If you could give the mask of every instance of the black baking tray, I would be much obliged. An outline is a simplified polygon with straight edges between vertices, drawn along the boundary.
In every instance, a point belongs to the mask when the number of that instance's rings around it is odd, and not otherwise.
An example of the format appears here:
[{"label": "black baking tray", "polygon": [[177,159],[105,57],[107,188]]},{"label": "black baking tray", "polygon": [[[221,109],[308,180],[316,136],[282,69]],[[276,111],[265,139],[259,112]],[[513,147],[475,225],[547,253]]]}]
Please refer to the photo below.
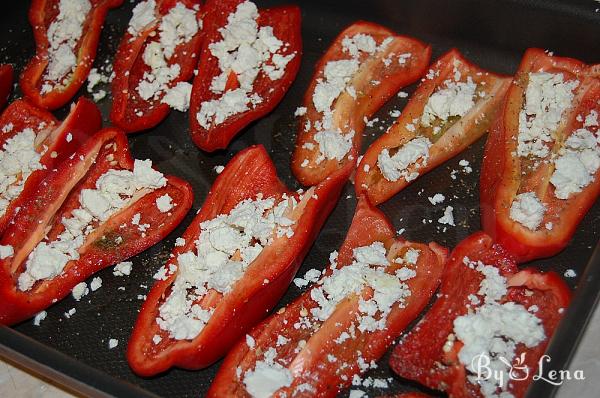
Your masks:
[{"label": "black baking tray", "polygon": [[[153,282],[152,275],[166,260],[177,236],[181,235],[203,202],[215,176],[213,166],[223,165],[237,152],[255,143],[262,143],[271,155],[283,180],[291,187],[299,188],[290,171],[289,164],[295,138],[296,124],[293,115],[311,78],[314,65],[334,37],[347,25],[360,18],[380,23],[402,34],[410,35],[432,44],[434,59],[455,46],[477,65],[500,73],[514,74],[525,48],[538,47],[593,63],[600,63],[600,4],[591,0],[574,1],[530,0],[462,1],[422,1],[302,0],[304,54],[299,75],[281,104],[268,116],[252,124],[224,151],[208,154],[197,149],[188,136],[188,115],[174,112],[155,129],[128,137],[135,158],[150,158],[161,171],[184,178],[192,184],[195,194],[193,208],[180,226],[163,241],[135,257],[132,276],[113,277],[112,267],[96,274],[103,279],[103,287],[76,303],[70,296],[48,309],[48,317],[37,328],[29,320],[12,328],[0,327],[0,355],[85,395],[129,397],[199,397],[205,393],[220,363],[200,371],[172,370],[160,376],[146,379],[135,376],[128,367],[124,355],[127,341],[142,301],[136,297],[147,293]],[[451,248],[479,227],[478,180],[484,142],[484,137],[463,153],[419,179],[381,207],[398,229],[405,228],[403,236],[416,241],[436,241]],[[599,296],[600,276],[600,250],[598,243],[600,220],[600,206],[597,202],[581,223],[570,245],[556,257],[528,264],[562,274],[569,268],[576,270],[576,278],[567,278],[567,282],[575,291],[575,297],[548,350],[552,358],[551,368],[566,369]],[[33,33],[27,21],[28,1],[4,2],[0,20],[0,62],[13,63],[19,73],[34,51]],[[321,269],[326,265],[329,252],[339,247],[349,226],[356,203],[353,186],[348,183],[339,202],[305,260],[299,275],[311,268]],[[122,7],[109,13],[102,36],[95,66],[110,62],[130,17],[133,4],[127,0]],[[437,394],[393,375],[388,366],[386,355],[368,376],[391,378],[389,389],[369,390],[369,396],[414,390]],[[391,124],[390,110],[403,108],[407,100],[395,97],[375,116],[380,120],[366,130],[365,147]],[[540,381],[533,384],[528,397],[553,397],[556,387]],[[437,221],[446,205],[453,205],[456,225],[445,230]],[[432,206],[426,198],[438,192],[443,193],[447,199],[442,205]],[[300,293],[293,284],[279,304],[283,306]],[[108,98],[99,103],[107,126],[110,102]],[[458,164],[460,159],[467,159],[474,169],[469,175]],[[119,339],[118,348],[108,350],[108,338]],[[76,314],[68,320],[62,315],[71,308],[76,308]],[[280,1],[256,1],[260,7],[275,5]],[[55,113],[61,118],[66,114],[66,108]],[[455,181],[449,176],[457,169]],[[411,93],[415,85],[404,90]]]}]

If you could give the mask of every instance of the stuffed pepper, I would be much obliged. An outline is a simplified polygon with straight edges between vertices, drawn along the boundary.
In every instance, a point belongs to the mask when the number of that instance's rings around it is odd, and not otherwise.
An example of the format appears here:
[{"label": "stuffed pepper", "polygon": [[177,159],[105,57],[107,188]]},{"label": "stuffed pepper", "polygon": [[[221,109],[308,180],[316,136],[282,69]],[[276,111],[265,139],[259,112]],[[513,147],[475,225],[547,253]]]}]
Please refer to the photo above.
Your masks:
[{"label": "stuffed pepper", "polygon": [[421,175],[429,171],[461,152],[483,135],[488,129],[501,103],[510,84],[510,79],[486,71],[470,63],[455,48],[442,56],[432,67],[394,124],[368,148],[358,167],[355,186],[357,192],[365,191],[372,202],[378,204],[386,201]]},{"label": "stuffed pepper", "polygon": [[217,178],[202,208],[183,236],[179,239],[169,261],[155,275],[157,282],[148,295],[136,322],[128,347],[127,356],[131,368],[139,375],[148,376],[160,373],[174,366],[189,369],[198,369],[208,366],[223,356],[234,343],[267,314],[285,292],[326,218],[335,205],[350,172],[347,168],[332,176],[321,184],[306,191],[294,192],[287,189],[277,176],[275,167],[263,146],[252,146],[236,155]]},{"label": "stuffed pepper", "polygon": [[232,139],[247,125],[271,112],[282,99],[294,80],[299,69],[302,53],[300,9],[296,6],[283,6],[259,10],[253,2],[241,0],[208,0],[205,5],[204,31],[205,35],[197,75],[193,83],[190,111],[191,136],[196,145],[207,152],[226,148]]},{"label": "stuffed pepper", "polygon": [[120,6],[124,0],[32,0],[29,12],[29,20],[32,27],[36,44],[36,53],[24,69],[20,79],[20,85],[24,95],[38,107],[54,110],[68,103],[85,82],[95,58],[102,26],[109,9]]},{"label": "stuffed pepper", "polygon": [[553,56],[539,49],[531,49],[526,52],[502,109],[487,141],[481,175],[480,192],[483,229],[489,234],[520,262],[551,256],[562,250],[569,242],[581,220],[597,199],[600,192],[600,65],[588,66],[577,60]]},{"label": "stuffed pepper", "polygon": [[17,100],[10,104],[0,117],[0,237],[8,224],[27,201],[34,195],[37,188],[49,172],[69,158],[84,142],[101,128],[102,121],[100,112],[93,102],[81,97],[72,108],[70,113],[62,123],[58,122],[51,113],[37,108],[22,100]]},{"label": "stuffed pepper", "polygon": [[184,112],[188,109],[191,90],[191,84],[186,81],[191,79],[198,61],[198,56],[202,39],[202,28],[200,0],[146,0],[137,4],[115,56],[113,70],[115,75],[111,85],[113,101],[110,117],[114,124],[127,132],[134,132],[152,128],[161,122],[169,113],[171,108]]},{"label": "stuffed pepper", "polygon": [[426,306],[439,285],[448,251],[435,243],[425,244],[396,239],[394,229],[384,214],[369,204],[367,199],[360,199],[347,236],[339,251],[331,253],[329,267],[322,273],[314,268],[296,280],[298,286],[314,284],[293,302],[282,308],[255,328],[230,351],[215,378],[207,396],[214,397],[250,396],[254,397],[287,396],[335,397],[341,390],[350,386],[383,355],[392,343]]},{"label": "stuffed pepper", "polygon": [[80,283],[99,270],[120,262],[146,249],[164,238],[183,219],[192,204],[192,192],[189,184],[175,177],[167,176],[153,169],[151,160],[133,160],[130,155],[126,137],[120,130],[106,128],[90,138],[79,150],[46,176],[43,182],[21,207],[18,214],[0,239],[0,324],[11,325],[31,317],[67,295]]},{"label": "stuffed pepper", "polygon": [[292,170],[300,182],[307,186],[316,184],[333,172],[348,163],[356,164],[362,140],[362,134],[368,120],[386,101],[403,87],[413,83],[423,75],[430,60],[431,48],[416,39],[398,35],[385,27],[370,22],[360,21],[353,24],[340,33],[318,63],[312,80],[305,94],[304,105],[295,112],[300,116],[297,140],[292,162]]},{"label": "stuffed pepper", "polygon": [[554,273],[541,273],[533,269],[518,270],[515,264],[501,247],[482,231],[468,237],[455,248],[445,270],[437,300],[425,316],[394,350],[390,362],[392,369],[402,377],[419,382],[427,387],[447,392],[450,397],[523,397],[537,370],[538,364],[570,300],[570,291],[561,277]]}]

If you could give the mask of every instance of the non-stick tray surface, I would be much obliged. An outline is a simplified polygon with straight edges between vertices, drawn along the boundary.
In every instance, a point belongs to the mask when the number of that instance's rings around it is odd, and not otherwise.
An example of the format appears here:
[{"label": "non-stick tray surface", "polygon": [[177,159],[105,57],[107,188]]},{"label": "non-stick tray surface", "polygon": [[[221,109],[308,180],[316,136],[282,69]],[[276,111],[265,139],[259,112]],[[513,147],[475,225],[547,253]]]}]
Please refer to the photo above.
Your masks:
[{"label": "non-stick tray surface", "polygon": [[[128,137],[135,158],[150,158],[162,172],[179,176],[192,184],[195,195],[193,208],[178,228],[162,242],[134,258],[132,276],[113,277],[112,267],[96,274],[103,279],[103,287],[77,302],[70,296],[50,308],[46,319],[37,328],[29,320],[12,329],[0,327],[0,353],[89,394],[108,394],[122,396],[198,397],[205,393],[220,364],[195,372],[175,369],[155,378],[141,379],[130,371],[124,356],[127,341],[142,301],[137,296],[146,294],[154,282],[152,276],[168,257],[176,238],[184,231],[203,202],[215,177],[214,166],[223,165],[237,152],[255,143],[262,143],[271,155],[283,180],[291,187],[299,188],[289,169],[290,155],[295,142],[296,122],[293,116],[312,75],[314,65],[334,37],[347,25],[359,19],[380,23],[402,34],[413,36],[433,45],[433,59],[455,46],[477,65],[501,73],[514,74],[525,48],[538,47],[593,63],[600,61],[600,4],[592,0],[572,1],[530,0],[462,1],[428,1],[298,0],[303,16],[304,55],[299,76],[282,102],[273,113],[251,125],[224,151],[213,154],[203,153],[194,146],[188,134],[188,115],[173,111],[156,129]],[[415,241],[433,241],[451,247],[479,228],[478,181],[484,141],[484,137],[462,154],[422,177],[381,207],[398,229],[405,228],[404,236]],[[542,269],[563,272],[573,268],[578,276],[566,280],[577,294],[550,348],[554,367],[565,368],[598,297],[600,253],[590,260],[598,241],[600,225],[600,206],[596,204],[582,222],[570,245],[558,256],[530,264]],[[13,63],[19,73],[34,51],[34,41],[27,19],[28,1],[3,2],[0,18],[0,61]],[[339,247],[349,226],[356,204],[353,186],[349,183],[299,271],[300,276],[310,268],[322,269],[326,265],[329,252]],[[109,13],[102,36],[95,66],[110,62],[131,15],[132,1],[126,1],[122,7]],[[391,378],[389,389],[368,391],[370,396],[417,389],[416,385],[393,375],[384,357],[369,376]],[[390,110],[403,108],[407,100],[395,97],[375,116],[380,120],[366,130],[365,147],[391,124]],[[453,205],[456,227],[446,228],[437,222],[446,205]],[[552,395],[552,387],[539,381],[529,396],[538,398]],[[426,199],[439,191],[447,197],[443,205],[434,206]],[[293,284],[279,305],[284,306],[300,293]],[[99,103],[107,126],[110,102],[108,98]],[[467,159],[474,171],[467,173],[458,163],[460,159]],[[108,350],[109,337],[120,340],[117,348]],[[260,8],[282,2],[258,0]],[[74,307],[76,312],[69,320],[62,314]],[[64,108],[56,114],[62,118],[66,112]],[[404,91],[413,92],[414,85]]]}]

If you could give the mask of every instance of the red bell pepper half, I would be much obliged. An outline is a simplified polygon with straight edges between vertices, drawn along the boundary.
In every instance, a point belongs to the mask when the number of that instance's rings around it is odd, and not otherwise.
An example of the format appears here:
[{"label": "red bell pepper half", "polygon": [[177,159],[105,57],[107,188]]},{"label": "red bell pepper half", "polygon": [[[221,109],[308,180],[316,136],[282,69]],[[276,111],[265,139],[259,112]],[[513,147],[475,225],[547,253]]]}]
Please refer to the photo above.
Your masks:
[{"label": "red bell pepper half", "polygon": [[13,87],[13,66],[9,64],[5,64],[0,66],[0,109],[3,109],[7,103]]},{"label": "red bell pepper half", "polygon": [[[551,56],[539,49],[531,49],[526,52],[486,144],[480,184],[480,196],[483,229],[514,256],[519,263],[554,255],[564,249],[574,234],[580,221],[595,202],[600,193],[600,139],[599,123],[600,103],[600,65],[588,66],[574,59]],[[534,112],[535,99],[546,95],[544,106],[553,106],[541,112]],[[555,120],[546,125],[538,122],[546,118]],[[541,79],[546,79],[546,87],[540,84]]]},{"label": "red bell pepper half", "polygon": [[[227,26],[229,17],[246,0],[208,0],[205,5],[204,31],[205,35],[198,67],[198,73],[194,80],[190,104],[190,122],[192,139],[200,149],[210,152],[227,147],[231,141],[241,130],[252,122],[270,113],[282,99],[294,80],[300,67],[302,53],[301,22],[300,8],[296,6],[283,6],[258,10],[256,21],[259,30],[267,31],[272,27],[272,34],[283,44],[275,53],[269,50],[268,59],[259,66],[258,74],[248,87],[244,87],[244,82],[249,71],[242,71],[245,67],[254,68],[252,57],[248,60],[237,50],[228,49],[230,54],[237,54],[237,65],[232,65],[230,70],[222,70],[219,59],[212,53],[211,48],[224,40],[221,31]],[[213,80],[226,74],[227,78],[222,87],[214,90]],[[278,71],[272,79],[267,71],[274,68]],[[278,64],[278,61],[287,58],[287,63]],[[207,110],[214,106],[223,111],[222,115],[217,109]],[[252,23],[246,23],[247,28]]]},{"label": "red bell pepper half", "polygon": [[436,61],[394,124],[368,148],[358,167],[355,186],[357,192],[365,191],[372,202],[376,205],[387,200],[407,186],[413,180],[460,153],[484,134],[488,129],[510,84],[510,79],[486,71],[474,65],[464,58],[457,50],[453,49]]},{"label": "red bell pepper half", "polygon": [[[111,85],[113,101],[110,116],[111,122],[127,132],[136,132],[154,127],[167,117],[170,111],[170,106],[162,101],[165,97],[167,90],[159,89],[156,94],[146,99],[139,94],[138,87],[147,74],[152,74],[152,68],[146,63],[144,55],[149,45],[154,46],[160,43],[160,28],[166,15],[177,7],[183,7],[196,12],[196,23],[200,22],[202,15],[199,0],[157,0],[155,7],[155,19],[149,23],[138,32],[128,29],[123,36],[114,59],[113,69],[115,76]],[[166,67],[173,68],[179,67],[178,74],[167,82],[166,86],[171,89],[181,82],[186,82],[192,78],[203,38],[201,24],[196,33],[187,40],[177,44],[168,58],[163,54]],[[183,102],[190,101],[186,98]]]},{"label": "red bell pepper half", "polygon": [[[174,366],[189,369],[197,369],[207,367],[223,356],[233,344],[268,313],[284,294],[326,218],[336,204],[342,188],[351,170],[347,168],[332,176],[321,184],[301,194],[288,190],[277,176],[275,167],[263,146],[253,146],[238,153],[228,164],[215,181],[202,208],[183,236],[183,246],[175,247],[172,257],[162,270],[163,274],[148,295],[135,324],[127,352],[127,359],[134,372],[142,376],[151,376],[165,371]],[[286,209],[287,218],[294,221],[292,234],[274,235],[272,241],[264,246],[255,259],[248,262],[246,270],[230,283],[225,293],[209,287],[203,292],[190,288],[189,293],[197,295],[190,297],[186,295],[181,300],[191,300],[188,307],[212,312],[201,329],[187,338],[176,339],[172,333],[159,326],[157,318],[163,316],[161,309],[174,290],[180,273],[189,274],[188,268],[178,263],[180,256],[198,252],[197,244],[202,238],[201,224],[227,215],[241,203],[259,197],[264,199],[273,198],[277,202],[286,198],[289,204],[292,199],[296,201],[295,205]],[[227,274],[225,265],[219,268],[219,273]],[[207,263],[219,260],[215,256],[206,259]],[[227,242],[226,237],[215,239],[223,243]],[[204,284],[203,280],[197,280],[198,285]],[[238,249],[231,258],[238,256]]]},{"label": "red bell pepper half", "polygon": [[[99,182],[109,170],[122,177],[124,172],[134,168],[134,162],[130,155],[126,137],[120,130],[106,128],[90,138],[77,152],[48,174],[35,193],[29,196],[19,211],[19,216],[10,225],[0,240],[0,245],[12,247],[12,254],[0,260],[0,324],[11,325],[27,319],[69,294],[75,285],[83,281],[99,270],[138,254],[161,240],[179,224],[191,206],[193,194],[188,183],[172,176],[167,176],[162,187],[154,189],[148,188],[136,189],[132,196],[118,197],[126,201],[121,208],[102,221],[95,217],[88,222],[82,243],[76,249],[79,257],[72,256],[56,276],[37,280],[28,288],[22,289],[22,277],[35,257],[33,253],[43,244],[50,246],[61,239],[67,228],[71,230],[72,224],[66,224],[65,219],[75,219],[82,206],[84,191],[91,191],[100,184],[108,185],[107,180]],[[160,210],[156,199],[169,194],[172,208],[168,211]],[[40,259],[44,256],[38,251]]]},{"label": "red bell pepper half", "polygon": [[347,163],[356,164],[362,140],[362,134],[368,119],[395,94],[402,88],[414,82],[423,75],[430,61],[431,47],[418,40],[400,35],[378,24],[358,20],[339,34],[317,64],[313,78],[305,94],[304,105],[306,112],[300,119],[296,146],[292,161],[292,170],[300,182],[306,186],[314,185]]},{"label": "red bell pepper half", "polygon": [[[266,396],[265,391],[269,390],[269,396],[286,397],[298,396],[335,397],[341,390],[350,386],[354,378],[366,370],[371,362],[379,360],[392,343],[426,306],[439,285],[448,253],[446,249],[434,243],[429,244],[413,243],[400,239],[394,239],[394,229],[385,215],[363,198],[359,202],[351,226],[334,262],[324,273],[323,278],[290,304],[278,311],[251,331],[248,337],[237,344],[226,357],[208,393],[207,397],[242,396]],[[386,256],[389,262],[384,271],[390,279],[407,289],[408,295],[400,299],[394,299],[391,309],[384,319],[382,313],[367,312],[374,318],[369,317],[362,307],[365,303],[384,302],[377,294],[385,294],[385,283],[381,282],[375,289],[369,285],[360,287],[360,281],[356,277],[343,284],[356,284],[359,289],[344,294],[326,318],[318,314],[320,305],[315,298],[320,296],[319,289],[326,284],[325,280],[354,262],[356,256],[353,250],[374,244],[383,244],[382,255]],[[266,363],[276,372],[286,374],[288,379],[284,385],[263,381],[258,384],[256,376]],[[366,318],[383,322],[373,329],[364,328]],[[413,274],[405,279],[399,275],[401,269]],[[411,253],[417,253],[418,258],[407,261]],[[256,394],[256,388],[264,388],[263,394]],[[334,294],[334,288],[330,288],[329,295]]]},{"label": "red bell pepper half", "polygon": [[[512,380],[508,380],[509,375],[504,373],[508,385],[503,390],[517,397],[522,397],[537,370],[539,360],[570,301],[570,291],[561,277],[554,273],[541,273],[533,269],[520,271],[501,246],[493,242],[489,236],[479,231],[465,239],[454,249],[445,270],[437,300],[425,316],[394,350],[390,362],[392,369],[401,376],[418,382],[430,388],[446,391],[451,397],[478,397],[483,395],[477,382],[486,384],[482,381],[472,382],[477,375],[466,368],[459,355],[464,346],[462,341],[456,337],[456,318],[477,312],[489,299],[489,292],[493,293],[498,286],[494,281],[500,276],[505,278],[505,293],[500,290],[498,304],[517,304],[536,317],[543,330],[545,336],[542,341],[529,347],[522,342],[514,342],[514,358],[504,357],[512,365]],[[516,318],[512,330],[526,328],[523,318]],[[482,355],[481,375],[485,375],[485,359]],[[478,265],[488,265],[487,270],[482,272]],[[475,328],[481,319],[471,321]],[[499,391],[487,384],[490,392]],[[503,323],[509,324],[506,317],[501,317]],[[487,354],[485,345],[480,354]],[[497,269],[497,276],[489,278]],[[529,373],[524,373],[525,366],[529,368]],[[502,340],[505,335],[495,335]],[[479,363],[475,356],[473,361],[468,362]]]},{"label": "red bell pepper half", "polygon": [[[0,216],[0,236],[24,202],[34,194],[39,185],[52,170],[65,161],[85,142],[102,127],[102,120],[100,112],[94,103],[81,96],[69,114],[61,124],[56,120],[52,114],[44,110],[37,108],[22,100],[16,100],[7,107],[0,117],[0,150],[4,149],[8,141],[21,134],[26,130],[32,130],[35,135],[33,143],[33,149],[40,154],[39,163],[41,168],[36,169],[27,175],[23,175],[22,169],[15,176],[15,181],[4,187],[0,192],[0,197],[5,204],[4,211]],[[18,186],[23,187],[17,196],[8,192]],[[18,156],[16,153],[9,156]]]},{"label": "red bell pepper half", "polygon": [[[82,32],[79,38],[67,38],[68,33],[61,29],[60,12],[59,5],[61,0],[32,0],[29,12],[29,20],[32,27],[36,44],[36,53],[26,66],[20,77],[20,85],[23,93],[32,103],[41,108],[52,110],[59,108],[68,103],[85,82],[94,61],[103,24],[109,9],[119,7],[124,0],[89,0],[91,7],[82,22]],[[61,51],[71,46],[67,44],[70,39],[75,42],[71,49],[74,56],[73,68],[55,80],[49,80],[48,69],[55,60],[58,65],[70,57]],[[70,13],[64,13],[66,20],[76,17]],[[49,38],[49,33],[54,39],[56,48],[52,49],[52,44]],[[58,59],[53,59],[52,52],[56,52]],[[58,23],[51,28],[53,22]],[[56,74],[60,73],[60,65]]]}]

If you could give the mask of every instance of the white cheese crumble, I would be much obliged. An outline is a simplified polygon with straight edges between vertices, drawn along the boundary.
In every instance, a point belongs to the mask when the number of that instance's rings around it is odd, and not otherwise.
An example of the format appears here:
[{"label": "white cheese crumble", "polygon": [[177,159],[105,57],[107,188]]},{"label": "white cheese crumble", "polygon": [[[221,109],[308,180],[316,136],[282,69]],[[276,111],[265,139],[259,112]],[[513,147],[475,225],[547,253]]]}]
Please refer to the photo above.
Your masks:
[{"label": "white cheese crumble", "polygon": [[317,164],[321,162],[325,159],[329,160],[334,159],[339,161],[343,159],[352,147],[352,141],[355,133],[352,131],[344,135],[338,131],[327,130],[318,132],[314,135],[314,139],[320,147],[320,153],[316,160]]},{"label": "white cheese crumble", "polygon": [[[183,81],[171,88],[172,82],[180,76],[180,65],[176,63],[170,63],[177,47],[190,41],[198,32],[200,24],[196,17],[196,8],[187,8],[182,2],[178,2],[160,20],[158,27],[158,41],[151,41],[146,45],[142,57],[146,65],[150,67],[150,71],[145,72],[136,89],[141,98],[145,100],[159,100],[177,110],[184,111],[188,109],[191,90],[191,85]],[[153,9],[157,6],[153,0],[148,0],[137,5],[134,10],[132,19],[130,21],[128,31],[133,34],[141,34],[141,29],[153,21],[158,11]]]},{"label": "white cheese crumble", "polygon": [[519,128],[517,154],[522,157],[546,157],[549,153],[549,145],[553,140],[552,133],[558,128],[564,112],[571,107],[574,95],[573,91],[578,85],[578,80],[564,81],[564,75],[544,72],[531,72],[529,76],[529,81],[526,89],[524,106],[519,115]]},{"label": "white cheese crumble", "polygon": [[[210,89],[214,94],[220,94],[218,98],[202,102],[200,109],[196,116],[198,122],[203,128],[208,129],[212,126],[221,124],[229,117],[247,110],[262,102],[262,98],[256,94],[250,95],[253,90],[254,83],[259,74],[263,73],[272,81],[278,80],[283,77],[287,64],[295,57],[296,53],[285,55],[281,53],[289,46],[274,35],[272,26],[259,26],[257,22],[259,15],[256,5],[249,0],[239,4],[234,12],[228,15],[226,25],[219,30],[222,40],[209,44],[209,49],[212,55],[218,59],[220,74],[213,78]],[[233,72],[241,87],[225,92],[226,84]]]},{"label": "white cheese crumble", "polygon": [[424,137],[418,137],[409,141],[399,148],[395,154],[390,157],[389,149],[384,149],[378,156],[377,164],[384,178],[393,182],[403,177],[408,182],[417,178],[419,174],[417,171],[409,172],[408,168],[412,165],[417,169],[426,166],[429,155],[429,149],[432,144],[428,138]]},{"label": "white cheese crumble", "polygon": [[254,369],[247,371],[244,375],[244,384],[248,393],[253,398],[270,398],[274,392],[281,388],[290,386],[293,380],[293,376],[290,370],[279,363],[275,361],[276,353],[275,348],[270,348],[265,351],[263,360],[257,361]]},{"label": "white cheese crumble", "polygon": [[43,321],[47,316],[47,312],[45,311],[41,311],[35,315],[33,322],[34,326],[39,326],[42,320]]},{"label": "white cheese crumble", "polygon": [[160,307],[157,322],[160,328],[166,331],[176,340],[189,340],[195,338],[201,331],[210,318],[214,309],[203,308],[195,302],[211,289],[223,294],[227,294],[265,247],[271,244],[275,238],[294,236],[293,225],[296,223],[287,217],[297,204],[295,199],[285,196],[278,202],[273,198],[264,198],[259,194],[256,199],[247,199],[240,202],[227,214],[221,214],[200,224],[201,231],[199,237],[195,242],[195,249],[179,254],[177,258],[177,274],[170,293]]},{"label": "white cheese crumble", "polygon": [[433,205],[436,205],[441,203],[445,200],[445,196],[444,195],[440,193],[436,193],[433,197],[428,197],[429,202]]},{"label": "white cheese crumble", "polygon": [[[474,375],[466,376],[474,385],[479,385],[482,395],[487,398],[513,396],[506,391],[509,381],[508,372],[514,359],[517,344],[522,344],[531,349],[539,344],[546,338],[543,326],[540,319],[526,309],[523,305],[512,302],[499,303],[507,291],[506,279],[498,273],[498,268],[486,265],[480,262],[475,263],[465,258],[465,264],[483,274],[484,278],[480,284],[480,289],[477,294],[483,299],[483,304],[467,314],[456,318],[454,322],[453,338],[457,338],[464,344],[458,355],[460,361],[469,372],[478,373],[473,367],[480,355],[486,355],[490,362],[489,367],[494,371],[504,373],[503,383],[498,382],[498,378],[479,379]],[[449,338],[450,345],[453,340]]]},{"label": "white cheese crumble", "polygon": [[14,254],[14,250],[13,246],[9,245],[0,245],[0,259],[4,259],[10,257]]},{"label": "white cheese crumble", "polygon": [[46,239],[37,244],[26,260],[24,272],[19,275],[18,286],[20,291],[28,291],[37,281],[51,279],[61,274],[68,262],[80,259],[78,250],[84,243],[85,237],[95,230],[96,226],[109,218],[118,211],[130,205],[136,193],[157,189],[166,185],[166,179],[161,173],[151,168],[152,162],[148,160],[139,160],[135,159],[133,171],[110,169],[99,177],[96,181],[94,189],[82,189],[79,196],[80,207],[71,212],[72,217],[61,219],[65,229],[53,242]]},{"label": "white cheese crumble", "polygon": [[526,192],[517,195],[511,205],[509,217],[513,220],[533,231],[537,230],[543,220],[546,211],[546,207],[538,198],[534,192]]},{"label": "white cheese crumble", "polygon": [[0,151],[0,216],[4,215],[8,207],[13,200],[20,195],[28,178],[34,171],[43,169],[44,167],[40,162],[41,154],[36,151],[35,146],[36,133],[30,128],[25,128],[24,130],[7,139],[2,147]]},{"label": "white cheese crumble", "polygon": [[143,30],[155,20],[155,6],[156,8],[155,0],[148,0],[137,3],[132,12],[132,17],[129,22],[128,31],[132,36],[135,36],[142,32]]},{"label": "white cheese crumble", "polygon": [[564,276],[568,278],[573,278],[577,276],[576,272],[572,269],[568,269],[564,272]]},{"label": "white cheese crumble", "polygon": [[172,202],[172,198],[168,194],[164,194],[156,199],[156,205],[160,212],[164,213],[169,211],[175,206]]},{"label": "white cheese crumble", "polygon": [[[596,135],[585,128],[580,128],[570,135],[565,142],[559,153],[560,156],[554,160],[555,169],[550,179],[550,183],[555,187],[554,193],[557,198],[562,199],[567,199],[572,195],[580,192],[587,186],[593,182],[597,171],[600,167],[600,134],[596,131]],[[586,127],[592,127],[593,117],[593,113],[591,113],[585,118],[588,122]]]},{"label": "white cheese crumble", "polygon": [[438,219],[438,223],[442,224],[447,225],[455,226],[453,211],[454,210],[452,206],[447,206],[444,211],[444,213],[442,217]]},{"label": "white cheese crumble", "polygon": [[54,85],[60,85],[66,80],[77,65],[77,57],[75,53],[75,49],[83,33],[83,25],[92,6],[89,0],[60,0],[58,7],[58,14],[49,27],[47,33],[48,45],[48,63],[44,78],[47,82],[42,87],[41,94],[52,91]]},{"label": "white cheese crumble", "polygon": [[[458,77],[458,81],[447,80],[444,87],[439,89],[430,96],[425,106],[421,119],[421,123],[428,128],[437,118],[444,122],[453,117],[463,117],[474,105],[474,99],[477,86],[469,76],[466,82],[460,82],[460,73],[454,78]],[[455,69],[456,73],[459,70]]]},{"label": "white cheese crumble", "polygon": [[224,171],[225,167],[221,165],[218,165],[213,168],[216,174],[220,174]]},{"label": "white cheese crumble", "polygon": [[326,159],[342,160],[348,153],[352,147],[352,138],[354,132],[345,132],[333,125],[333,104],[344,91],[356,99],[356,89],[350,85],[352,78],[357,72],[361,65],[360,58],[364,55],[370,56],[380,51],[384,51],[393,39],[389,36],[378,46],[375,40],[372,36],[364,34],[358,34],[351,37],[347,36],[343,38],[342,43],[343,52],[348,53],[351,58],[330,61],[325,65],[322,78],[318,79],[312,97],[312,101],[316,111],[323,115],[322,120],[315,122],[316,133],[314,139],[319,146],[320,154],[317,160],[317,164]]},{"label": "white cheese crumble", "polygon": [[173,109],[177,110],[181,112],[185,112],[189,109],[192,86],[189,82],[178,82],[177,85],[167,90],[165,95],[161,100],[161,102],[167,104]]},{"label": "white cheese crumble", "polygon": [[113,349],[117,347],[119,342],[117,339],[110,338],[108,342],[108,345],[109,349]]},{"label": "white cheese crumble", "polygon": [[415,277],[410,266],[415,264],[420,253],[415,250],[408,250],[403,258],[398,258],[394,261],[405,265],[397,270],[395,274],[386,273],[386,269],[390,264],[386,256],[386,250],[382,242],[375,242],[368,246],[353,248],[353,263],[337,269],[335,263],[331,264],[332,273],[322,278],[311,291],[311,298],[318,306],[311,309],[310,313],[314,319],[323,322],[329,318],[339,303],[350,295],[359,294],[367,286],[374,290],[372,298],[366,300],[361,298],[359,302],[359,312],[357,316],[357,326],[362,332],[380,330],[384,329],[387,321],[387,317],[395,305],[402,307],[405,299],[411,295],[410,289],[403,281]]},{"label": "white cheese crumble", "polygon": [[81,282],[73,287],[72,292],[73,297],[76,301],[80,301],[82,297],[83,297],[89,293],[89,289],[86,283],[87,282]]},{"label": "white cheese crumble", "polygon": [[133,263],[129,261],[124,261],[115,265],[114,269],[113,270],[113,275],[116,276],[129,276],[131,272]]},{"label": "white cheese crumble", "polygon": [[95,291],[99,289],[102,285],[102,279],[99,277],[94,277],[91,282],[90,285],[90,289],[93,291]]}]

